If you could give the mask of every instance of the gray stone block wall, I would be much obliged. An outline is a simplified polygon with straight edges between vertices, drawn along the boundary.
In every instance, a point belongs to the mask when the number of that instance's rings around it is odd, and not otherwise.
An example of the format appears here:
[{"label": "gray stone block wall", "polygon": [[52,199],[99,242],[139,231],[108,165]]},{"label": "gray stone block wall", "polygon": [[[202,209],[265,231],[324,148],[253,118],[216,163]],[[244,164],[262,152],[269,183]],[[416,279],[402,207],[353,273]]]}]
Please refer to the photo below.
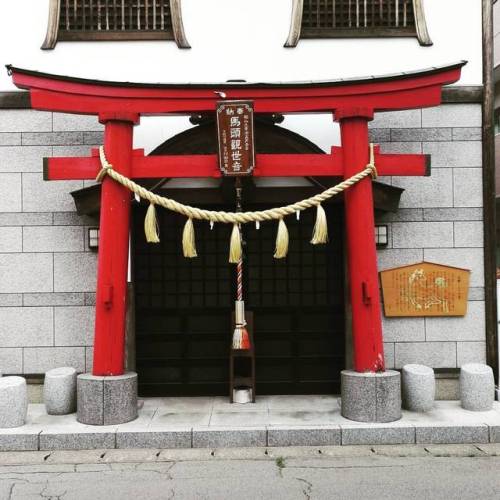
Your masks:
[{"label": "gray stone block wall", "polygon": [[[96,221],[76,215],[70,192],[92,183],[82,181],[44,182],[42,178],[42,157],[89,155],[90,149],[102,143],[102,127],[94,117],[20,110],[0,110],[0,371],[7,373],[39,373],[60,365],[73,365],[80,371],[90,370],[92,353],[93,309],[95,302],[96,254],[86,248],[87,227],[96,225]],[[378,222],[389,224],[389,247],[378,252],[380,270],[425,260],[472,269],[468,311],[466,318],[384,319],[384,347],[388,367],[400,367],[407,363],[422,363],[437,368],[452,368],[468,362],[485,362],[481,142],[481,110],[479,104],[446,104],[437,109],[413,110],[394,113],[378,113],[370,126],[372,140],[380,143],[383,152],[430,153],[433,158],[432,177],[384,177],[381,181],[404,188],[399,212],[378,217]]]},{"label": "gray stone block wall", "polygon": [[43,157],[89,155],[90,149],[102,143],[102,127],[94,117],[70,115],[22,110],[0,110],[0,371],[6,374],[37,374],[58,366],[73,366],[81,372],[91,368],[91,361],[94,321],[94,299],[97,255],[87,249],[87,227],[97,225],[97,221],[76,215],[73,200],[69,192],[84,187],[84,181],[42,181]]},{"label": "gray stone block wall", "polygon": [[484,267],[483,243],[481,110],[480,104],[448,104],[436,108],[381,114],[370,124],[371,139],[380,142],[382,152],[407,153],[423,153],[432,155],[431,177],[385,177],[383,181],[405,189],[398,214],[379,214],[376,222],[389,225],[389,246],[378,250],[379,269],[383,270],[424,260],[464,268],[471,270],[467,315],[463,318],[383,318],[386,363],[388,367],[400,368],[409,363],[421,363],[436,368],[453,368],[469,362],[485,362],[485,340]]}]

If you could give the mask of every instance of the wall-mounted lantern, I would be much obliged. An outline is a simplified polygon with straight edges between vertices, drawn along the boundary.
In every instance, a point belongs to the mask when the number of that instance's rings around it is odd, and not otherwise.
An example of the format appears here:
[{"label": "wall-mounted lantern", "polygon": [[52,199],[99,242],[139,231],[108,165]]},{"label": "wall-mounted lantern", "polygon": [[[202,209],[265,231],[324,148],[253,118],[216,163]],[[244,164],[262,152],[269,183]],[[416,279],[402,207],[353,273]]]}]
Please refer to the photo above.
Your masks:
[{"label": "wall-mounted lantern", "polygon": [[95,227],[91,228],[88,228],[88,248],[95,251],[98,249],[99,243],[99,228]]},{"label": "wall-mounted lantern", "polygon": [[375,236],[376,246],[379,248],[387,247],[388,243],[388,226],[386,225],[376,225],[375,228]]}]

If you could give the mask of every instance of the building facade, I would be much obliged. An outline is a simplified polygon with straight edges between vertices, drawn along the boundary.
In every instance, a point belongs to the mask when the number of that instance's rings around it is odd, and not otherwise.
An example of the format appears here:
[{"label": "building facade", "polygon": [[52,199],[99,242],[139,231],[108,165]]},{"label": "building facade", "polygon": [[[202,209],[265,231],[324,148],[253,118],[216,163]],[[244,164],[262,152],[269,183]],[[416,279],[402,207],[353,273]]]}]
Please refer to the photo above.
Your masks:
[{"label": "building facade", "polygon": [[[377,113],[370,125],[370,138],[386,153],[421,153],[431,155],[430,177],[381,177],[374,205],[377,225],[387,230],[387,243],[377,249],[379,270],[425,261],[471,270],[466,316],[460,317],[382,318],[386,368],[400,368],[409,362],[431,365],[443,379],[443,397],[450,397],[458,368],[464,363],[496,360],[495,334],[488,316],[494,296],[486,291],[491,281],[485,244],[485,214],[489,209],[482,193],[488,178],[484,175],[482,1],[426,2],[423,12],[421,2],[380,2],[393,9],[383,14],[398,23],[396,36],[381,38],[382,30],[366,33],[367,2],[352,2],[352,11],[344,14],[343,38],[312,23],[313,16],[340,25],[341,18],[311,2],[205,2],[189,0],[182,2],[182,31],[172,9],[172,40],[71,41],[60,19],[72,20],[61,5],[58,41],[39,48],[46,34],[49,2],[25,1],[1,9],[9,12],[2,19],[3,62],[51,73],[102,80],[164,82],[321,80],[405,72],[467,59],[460,82],[443,90],[443,105],[433,108]],[[72,365],[82,372],[92,370],[97,253],[88,231],[99,227],[98,210],[92,202],[93,181],[43,181],[43,157],[86,156],[103,142],[103,129],[95,117],[30,110],[29,98],[17,92],[6,72],[0,80],[0,372],[38,376],[54,366]],[[227,262],[227,234],[203,227],[198,234],[205,255],[187,264],[179,254],[179,220],[164,214],[159,222],[166,241],[157,247],[146,246],[142,232],[143,206],[135,204],[131,229],[130,289],[127,350],[130,367],[137,369],[142,394],[187,394],[226,393],[227,345],[233,290],[233,268]],[[258,392],[277,393],[338,391],[340,369],[351,366],[352,349],[342,201],[328,209],[332,240],[326,248],[309,250],[307,218],[289,229],[298,241],[285,263],[272,261],[273,231],[246,233],[248,253],[247,289],[248,307],[254,312]],[[319,152],[340,144],[339,129],[329,113],[264,117],[256,126],[257,152]],[[215,146],[215,130],[209,117],[148,117],[135,127],[135,146],[156,154],[212,153]],[[156,190],[189,203],[231,208],[218,181],[164,180]],[[282,204],[318,188],[311,179],[256,180],[251,207]],[[295,14],[300,5],[304,10],[299,25]],[[110,19],[103,10],[102,27]],[[302,37],[292,36],[300,24]],[[415,27],[422,11],[426,18]]]}]

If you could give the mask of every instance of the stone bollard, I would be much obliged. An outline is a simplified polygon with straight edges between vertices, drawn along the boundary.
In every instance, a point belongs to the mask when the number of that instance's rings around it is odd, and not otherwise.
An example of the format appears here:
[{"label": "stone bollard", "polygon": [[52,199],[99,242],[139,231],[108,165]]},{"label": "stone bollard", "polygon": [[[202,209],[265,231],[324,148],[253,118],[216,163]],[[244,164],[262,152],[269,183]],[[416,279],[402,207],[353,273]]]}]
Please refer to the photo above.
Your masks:
[{"label": "stone bollard", "polygon": [[0,377],[0,428],[8,428],[19,427],[25,424],[27,414],[28,404],[27,389],[26,380],[22,377],[14,376]]},{"label": "stone bollard", "polygon": [[460,373],[460,395],[462,408],[471,411],[487,411],[492,409],[494,398],[495,389],[493,372],[492,368],[487,365],[478,363],[470,363],[462,365]]},{"label": "stone bollard", "polygon": [[431,410],[434,406],[436,382],[433,368],[418,364],[407,364],[402,369],[402,385],[403,405],[405,409],[417,412],[426,412]]},{"label": "stone bollard", "polygon": [[43,397],[48,415],[64,415],[76,412],[76,393],[77,373],[75,369],[71,367],[61,367],[46,371],[43,392]]}]

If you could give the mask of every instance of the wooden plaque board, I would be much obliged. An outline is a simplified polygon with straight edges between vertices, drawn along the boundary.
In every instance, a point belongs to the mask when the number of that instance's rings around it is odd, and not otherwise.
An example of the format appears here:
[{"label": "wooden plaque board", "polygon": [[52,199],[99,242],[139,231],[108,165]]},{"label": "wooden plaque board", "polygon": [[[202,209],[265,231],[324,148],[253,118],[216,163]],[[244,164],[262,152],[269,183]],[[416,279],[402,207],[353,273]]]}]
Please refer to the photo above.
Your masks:
[{"label": "wooden plaque board", "polygon": [[464,316],[467,311],[467,302],[470,274],[469,270],[426,262],[390,269],[380,272],[385,316],[392,317],[456,316]]},{"label": "wooden plaque board", "polygon": [[255,164],[254,141],[253,101],[218,101],[216,110],[218,138],[219,162],[219,167],[223,174],[229,176],[239,176],[250,175],[254,168]]}]

